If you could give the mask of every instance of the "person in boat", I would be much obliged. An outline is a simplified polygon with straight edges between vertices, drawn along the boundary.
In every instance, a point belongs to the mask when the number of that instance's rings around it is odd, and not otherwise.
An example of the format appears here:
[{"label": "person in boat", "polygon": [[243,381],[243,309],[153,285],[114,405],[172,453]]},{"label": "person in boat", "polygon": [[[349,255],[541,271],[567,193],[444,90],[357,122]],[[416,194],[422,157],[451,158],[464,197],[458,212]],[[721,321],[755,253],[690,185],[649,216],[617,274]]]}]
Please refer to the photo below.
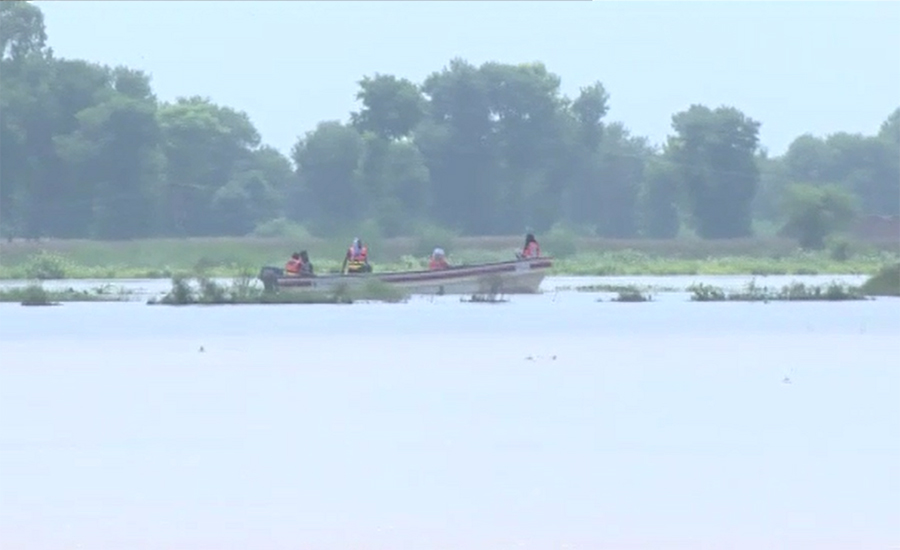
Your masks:
[{"label": "person in boat", "polygon": [[314,276],[314,271],[313,266],[309,259],[308,253],[306,250],[302,250],[299,255],[302,262],[300,271],[300,275],[305,276]]},{"label": "person in boat", "polygon": [[447,269],[450,267],[446,259],[446,256],[443,249],[439,248],[435,248],[431,257],[429,261],[429,270],[442,270]]},{"label": "person in boat", "polygon": [[517,257],[520,259],[531,259],[540,257],[540,246],[532,233],[528,233],[526,236],[525,244],[521,253],[517,253]]},{"label": "person in boat", "polygon": [[302,261],[300,253],[294,252],[288,261],[285,266],[284,271],[286,275],[296,276],[300,274],[302,267],[303,261]]},{"label": "person in boat", "polygon": [[357,237],[349,247],[343,263],[341,273],[366,273],[371,272],[371,267],[368,262],[367,252],[367,246],[363,243],[361,239]]}]

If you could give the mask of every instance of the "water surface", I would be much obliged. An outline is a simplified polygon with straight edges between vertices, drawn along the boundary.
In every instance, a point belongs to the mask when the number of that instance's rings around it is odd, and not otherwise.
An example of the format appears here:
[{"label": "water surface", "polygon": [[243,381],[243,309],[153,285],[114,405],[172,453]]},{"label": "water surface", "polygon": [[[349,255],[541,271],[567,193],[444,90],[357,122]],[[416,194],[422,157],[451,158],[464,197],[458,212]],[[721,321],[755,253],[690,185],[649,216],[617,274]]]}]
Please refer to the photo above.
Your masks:
[{"label": "water surface", "polygon": [[[140,302],[72,304],[43,309],[0,303],[0,548],[170,549],[310,548],[891,548],[900,544],[900,299],[831,303],[690,303],[685,292],[661,293],[653,303],[596,302],[611,295],[561,291],[513,298],[506,304],[461,304],[458,297],[416,298],[405,304],[171,307],[149,307]],[[682,288],[695,281],[728,286],[717,278],[666,278],[660,285]],[[613,283],[609,278],[575,283]]]}]

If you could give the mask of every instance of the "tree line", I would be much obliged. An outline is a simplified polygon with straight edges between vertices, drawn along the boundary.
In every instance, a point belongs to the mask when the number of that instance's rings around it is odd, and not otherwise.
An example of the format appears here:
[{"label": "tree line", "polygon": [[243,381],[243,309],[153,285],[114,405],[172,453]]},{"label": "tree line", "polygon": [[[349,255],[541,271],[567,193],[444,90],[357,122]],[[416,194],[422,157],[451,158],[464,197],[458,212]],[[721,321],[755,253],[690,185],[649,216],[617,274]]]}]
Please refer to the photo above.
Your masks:
[{"label": "tree line", "polygon": [[518,234],[526,230],[545,232],[556,224],[585,233],[614,238],[673,238],[687,230],[709,239],[751,236],[757,220],[779,227],[815,248],[825,233],[861,214],[900,215],[900,107],[888,116],[876,136],[840,133],[825,137],[799,136],[783,156],[768,156],[759,143],[760,123],[735,107],[692,105],[672,117],[672,135],[659,147],[630,132],[622,123],[606,120],[611,98],[600,81],[583,88],[574,100],[560,93],[560,78],[541,64],[470,63],[457,58],[419,84],[395,75],[376,74],[361,78],[356,96],[360,108],[345,121],[323,121],[298,140],[288,156],[265,144],[247,114],[196,95],[163,102],[154,95],[149,75],[139,70],[56,57],[49,46],[40,8],[24,1],[0,2],[0,76],[0,232],[3,236],[111,239],[247,235],[286,220],[324,236],[363,226],[386,237],[411,234],[434,225],[466,235]]}]

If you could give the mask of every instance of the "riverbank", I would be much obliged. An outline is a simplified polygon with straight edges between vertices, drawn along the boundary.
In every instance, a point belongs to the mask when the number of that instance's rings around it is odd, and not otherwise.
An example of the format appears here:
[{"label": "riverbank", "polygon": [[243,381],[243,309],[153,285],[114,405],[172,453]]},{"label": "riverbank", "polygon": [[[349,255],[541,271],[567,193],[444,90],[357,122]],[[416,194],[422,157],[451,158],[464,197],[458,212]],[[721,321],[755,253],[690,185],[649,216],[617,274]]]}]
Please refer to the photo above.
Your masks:
[{"label": "riverbank", "polygon": [[[202,274],[214,277],[254,276],[262,265],[282,265],[291,252],[301,248],[308,250],[318,273],[338,272],[345,242],[314,239],[301,243],[279,238],[203,238],[199,239],[160,239],[112,242],[69,240],[0,242],[0,279],[84,279],[167,278],[180,274]],[[793,241],[782,239],[742,239],[723,241],[705,241],[690,239],[663,241],[547,237],[542,243],[545,253],[556,257],[553,275],[803,275],[827,273],[872,274],[900,259],[897,247],[850,244],[841,248],[815,252],[800,252]],[[427,255],[434,246],[443,246],[453,263],[466,264],[506,260],[521,246],[519,237],[447,237],[442,239],[402,238],[378,240],[369,243],[373,265],[378,272],[425,268]]]}]

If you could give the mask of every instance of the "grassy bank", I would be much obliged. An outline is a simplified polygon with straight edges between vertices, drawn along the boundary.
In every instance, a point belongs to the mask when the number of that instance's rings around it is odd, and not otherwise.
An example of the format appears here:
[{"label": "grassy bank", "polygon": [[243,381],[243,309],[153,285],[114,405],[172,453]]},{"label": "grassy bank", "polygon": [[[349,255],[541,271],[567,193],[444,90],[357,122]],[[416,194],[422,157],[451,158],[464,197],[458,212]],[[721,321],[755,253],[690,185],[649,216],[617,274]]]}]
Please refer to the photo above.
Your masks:
[{"label": "grassy bank", "polygon": [[[168,278],[180,273],[200,273],[208,276],[235,277],[248,270],[256,271],[263,265],[282,265],[291,252],[307,249],[318,273],[337,272],[347,243],[335,240],[309,239],[300,242],[279,238],[203,238],[199,239],[162,239],[110,242],[70,240],[0,242],[0,279]],[[814,253],[799,252],[793,241],[782,239],[743,239],[722,241],[680,240],[618,240],[549,235],[541,242],[545,253],[558,258],[552,273],[559,275],[675,275],[756,274],[761,275],[834,273],[855,274],[874,274],[883,267],[900,260],[897,248],[858,245]],[[520,237],[441,237],[427,238],[401,238],[377,240],[370,243],[371,260],[377,271],[423,269],[431,248],[440,246],[447,250],[453,263],[466,264],[510,259],[522,243]]]}]

